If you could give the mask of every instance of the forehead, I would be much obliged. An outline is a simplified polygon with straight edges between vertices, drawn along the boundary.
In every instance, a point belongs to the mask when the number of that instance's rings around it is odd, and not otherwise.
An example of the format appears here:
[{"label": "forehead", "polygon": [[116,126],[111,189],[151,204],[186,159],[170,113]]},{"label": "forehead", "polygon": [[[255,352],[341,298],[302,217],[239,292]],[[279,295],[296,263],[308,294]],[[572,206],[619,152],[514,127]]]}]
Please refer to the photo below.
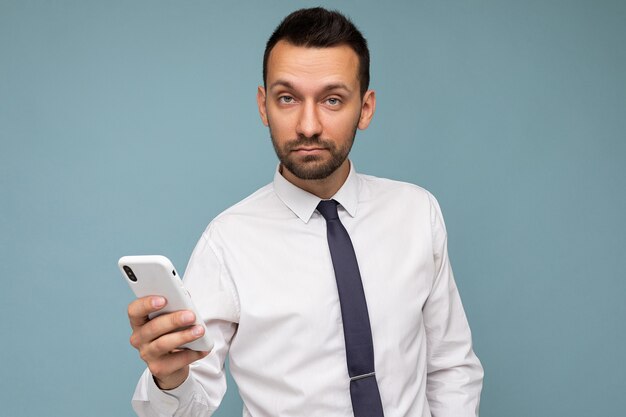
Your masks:
[{"label": "forehead", "polygon": [[357,54],[347,45],[319,48],[296,46],[285,41],[279,41],[270,52],[267,68],[267,86],[271,89],[272,85],[277,81],[287,82],[297,87],[306,88],[312,88],[329,84],[341,83],[357,90],[359,85],[358,74],[358,68],[359,62]]}]

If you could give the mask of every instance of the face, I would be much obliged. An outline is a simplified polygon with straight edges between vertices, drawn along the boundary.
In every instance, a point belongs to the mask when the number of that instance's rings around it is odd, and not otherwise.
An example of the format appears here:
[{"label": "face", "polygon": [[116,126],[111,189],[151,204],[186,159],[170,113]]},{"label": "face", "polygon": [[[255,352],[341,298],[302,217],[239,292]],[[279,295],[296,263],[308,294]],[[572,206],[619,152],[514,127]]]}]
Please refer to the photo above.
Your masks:
[{"label": "face", "polygon": [[349,168],[347,158],[354,140],[357,128],[364,129],[368,126],[374,111],[375,99],[373,91],[369,91],[361,98],[358,76],[359,56],[348,46],[339,46],[327,48],[312,48],[295,46],[285,41],[279,41],[272,50],[268,59],[266,88],[260,87],[256,98],[263,123],[268,126],[274,147],[283,169],[283,174],[288,180],[290,176],[298,180],[323,180],[342,169]]}]

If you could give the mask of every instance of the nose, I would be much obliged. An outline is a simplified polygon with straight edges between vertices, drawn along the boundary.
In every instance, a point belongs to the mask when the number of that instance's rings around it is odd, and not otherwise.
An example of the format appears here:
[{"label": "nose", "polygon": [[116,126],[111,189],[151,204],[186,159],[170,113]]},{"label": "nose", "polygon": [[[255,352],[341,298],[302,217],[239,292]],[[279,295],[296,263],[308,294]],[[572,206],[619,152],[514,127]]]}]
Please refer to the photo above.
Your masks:
[{"label": "nose", "polygon": [[314,103],[305,103],[302,107],[299,115],[299,119],[296,128],[296,133],[304,136],[309,138],[322,134],[322,124],[319,118],[318,112],[316,107]]}]

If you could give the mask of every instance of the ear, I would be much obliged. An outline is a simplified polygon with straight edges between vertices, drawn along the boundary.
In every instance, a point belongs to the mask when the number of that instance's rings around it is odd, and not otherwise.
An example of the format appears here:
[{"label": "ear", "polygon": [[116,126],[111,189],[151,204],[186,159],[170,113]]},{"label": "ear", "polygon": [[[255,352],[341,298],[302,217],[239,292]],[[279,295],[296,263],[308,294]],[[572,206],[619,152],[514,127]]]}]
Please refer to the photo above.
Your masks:
[{"label": "ear", "polygon": [[376,104],[376,98],[374,90],[367,90],[362,99],[361,109],[361,113],[357,127],[361,130],[365,130],[368,127],[375,112]]},{"label": "ear", "polygon": [[269,125],[267,116],[266,99],[266,92],[264,86],[259,86],[257,92],[257,104],[260,116],[262,121],[265,126]]}]

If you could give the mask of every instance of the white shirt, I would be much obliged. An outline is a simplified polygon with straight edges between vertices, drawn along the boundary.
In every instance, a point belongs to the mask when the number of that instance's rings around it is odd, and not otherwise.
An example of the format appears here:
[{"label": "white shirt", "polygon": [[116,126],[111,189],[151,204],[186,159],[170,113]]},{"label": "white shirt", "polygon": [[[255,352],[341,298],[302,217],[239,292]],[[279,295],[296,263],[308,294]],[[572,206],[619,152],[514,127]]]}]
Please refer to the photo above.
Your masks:
[{"label": "white shirt", "polygon": [[[230,358],[230,369],[244,404],[243,416],[260,417],[353,417],[341,314],[335,278],[327,242],[325,220],[316,210],[319,198],[291,184],[277,170],[273,182],[216,217],[206,229],[193,252],[183,280],[208,328],[208,334],[215,342],[214,350],[205,358],[193,364],[188,379],[178,388],[168,391],[159,390],[148,370],[142,375],[133,398],[133,407],[139,416],[210,416],[218,407],[226,388],[223,364],[227,353]],[[415,185],[357,174],[352,167],[346,182],[333,198],[339,202],[339,217],[351,237],[358,261],[368,308],[374,344],[376,377],[386,417],[452,416],[462,417],[477,416],[483,373],[481,365],[473,351],[470,332],[448,259],[445,227],[438,203],[430,193]]]}]

